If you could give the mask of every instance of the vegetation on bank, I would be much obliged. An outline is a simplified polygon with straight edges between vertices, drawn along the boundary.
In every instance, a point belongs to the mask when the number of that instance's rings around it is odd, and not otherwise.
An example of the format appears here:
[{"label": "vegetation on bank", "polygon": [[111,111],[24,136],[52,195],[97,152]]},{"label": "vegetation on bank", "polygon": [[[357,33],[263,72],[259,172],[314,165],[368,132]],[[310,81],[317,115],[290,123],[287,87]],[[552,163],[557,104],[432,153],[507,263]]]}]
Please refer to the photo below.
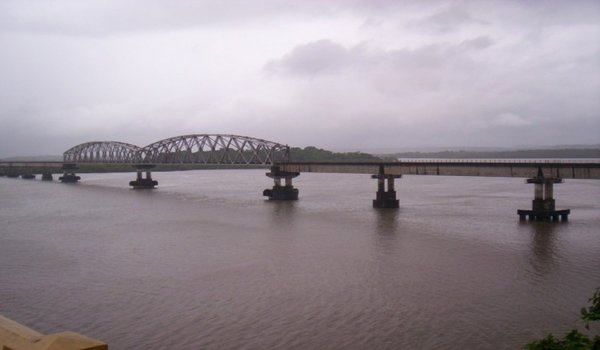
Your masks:
[{"label": "vegetation on bank", "polygon": [[[600,350],[600,335],[593,336],[595,338],[589,338],[586,334],[574,329],[561,338],[557,338],[553,334],[549,334],[544,338],[530,342],[523,347],[524,350]],[[584,322],[585,328],[589,330],[591,322],[600,321],[600,288],[598,288],[589,300],[592,306],[584,307],[580,310],[580,319]]]},{"label": "vegetation on bank", "polygon": [[521,150],[493,151],[452,151],[430,152],[402,152],[386,155],[395,158],[428,158],[451,159],[538,159],[583,158],[600,158],[600,148],[591,148],[589,149],[555,149]]},{"label": "vegetation on bank", "polygon": [[313,146],[308,146],[303,149],[302,148],[292,147],[290,150],[290,161],[295,162],[380,162],[385,161],[384,159],[367,153],[359,152],[351,152],[339,153],[317,148]]}]

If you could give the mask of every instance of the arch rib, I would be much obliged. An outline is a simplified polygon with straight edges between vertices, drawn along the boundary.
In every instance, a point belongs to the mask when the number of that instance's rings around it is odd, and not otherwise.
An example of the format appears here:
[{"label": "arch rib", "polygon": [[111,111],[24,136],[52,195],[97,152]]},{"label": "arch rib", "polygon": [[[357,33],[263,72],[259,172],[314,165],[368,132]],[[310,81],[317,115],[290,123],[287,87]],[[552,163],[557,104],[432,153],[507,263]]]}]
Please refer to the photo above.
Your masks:
[{"label": "arch rib", "polygon": [[73,147],[63,153],[64,162],[83,163],[152,163],[156,164],[179,163],[204,164],[270,164],[287,161],[289,157],[289,146],[270,141],[244,136],[224,134],[191,134],[164,139],[150,144],[144,147],[139,147],[135,145],[116,141],[97,141],[84,143]]},{"label": "arch rib", "polygon": [[282,162],[288,159],[289,150],[288,146],[274,142],[245,136],[222,134],[194,134],[168,138],[152,143],[140,149],[138,158],[147,163],[192,163],[215,164],[271,164],[275,162]]},{"label": "arch rib", "polygon": [[114,141],[95,141],[81,144],[73,147],[63,153],[63,158],[64,162],[81,163],[135,163],[140,149],[138,146],[126,143]]}]

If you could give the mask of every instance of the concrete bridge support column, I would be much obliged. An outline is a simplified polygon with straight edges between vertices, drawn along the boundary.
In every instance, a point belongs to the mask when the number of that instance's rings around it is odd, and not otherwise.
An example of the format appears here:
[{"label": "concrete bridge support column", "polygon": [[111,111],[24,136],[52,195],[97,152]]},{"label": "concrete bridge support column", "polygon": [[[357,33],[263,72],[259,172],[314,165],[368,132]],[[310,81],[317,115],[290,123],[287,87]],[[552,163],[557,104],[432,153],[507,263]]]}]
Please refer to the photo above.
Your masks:
[{"label": "concrete bridge support column", "polygon": [[[291,172],[281,171],[279,167],[273,165],[270,172],[265,174],[274,180],[274,185],[272,189],[265,189],[263,192],[263,196],[267,196],[271,200],[297,200],[298,196],[299,190],[293,187],[292,183],[292,179],[300,175],[300,172]],[[280,179],[285,179],[285,184],[283,187]]]},{"label": "concrete bridge support column", "polygon": [[540,168],[536,177],[526,180],[526,183],[530,183],[534,184],[534,198],[532,201],[532,210],[518,210],[519,219],[523,221],[529,218],[530,221],[536,220],[551,221],[558,221],[559,217],[563,221],[568,221],[569,209],[556,210],[555,205],[555,200],[553,197],[553,188],[555,183],[561,183],[564,181],[560,178],[545,178]]},{"label": "concrete bridge support column", "polygon": [[[376,199],[373,200],[373,208],[399,208],[399,200],[396,199],[396,193],[395,189],[394,182],[396,178],[401,178],[401,175],[385,175],[383,166],[379,166],[379,173],[376,175],[372,175],[372,179],[373,178],[378,180],[378,189],[376,193]],[[386,191],[385,184],[386,179],[387,181],[387,189]]]},{"label": "concrete bridge support column", "polygon": [[7,169],[6,174],[7,177],[12,178],[16,178],[20,175],[17,169],[13,166],[9,166]]},{"label": "concrete bridge support column", "polygon": [[35,173],[34,175],[32,171],[32,170],[28,168],[24,168],[21,174],[21,178],[24,179],[35,179],[36,177]]},{"label": "concrete bridge support column", "polygon": [[53,175],[51,171],[47,171],[47,170],[42,173],[42,178],[40,178],[44,181],[52,181],[53,179]]},{"label": "concrete bridge support column", "polygon": [[75,175],[75,171],[78,167],[77,168],[77,164],[71,163],[66,163],[64,164],[63,164],[62,168],[64,172],[63,176],[59,177],[59,181],[63,182],[64,183],[74,183],[78,182],[81,178],[82,177]]},{"label": "concrete bridge support column", "polygon": [[[151,174],[151,169],[155,167],[155,164],[136,164],[134,166],[137,172],[137,176],[136,180],[129,182],[129,186],[131,186],[135,189],[154,189],[158,185],[158,181],[152,179]],[[146,177],[144,179],[143,174],[145,172]]]}]

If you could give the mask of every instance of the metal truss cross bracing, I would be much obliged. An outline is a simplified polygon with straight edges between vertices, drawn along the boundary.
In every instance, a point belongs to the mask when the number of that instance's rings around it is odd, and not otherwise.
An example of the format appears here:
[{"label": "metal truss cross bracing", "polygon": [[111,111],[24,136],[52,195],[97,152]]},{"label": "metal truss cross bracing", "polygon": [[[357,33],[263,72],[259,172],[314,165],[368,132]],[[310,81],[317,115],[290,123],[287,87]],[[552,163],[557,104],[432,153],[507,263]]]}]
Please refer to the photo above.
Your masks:
[{"label": "metal truss cross bracing", "polygon": [[63,158],[64,162],[75,163],[133,163],[137,159],[140,148],[134,145],[126,143],[113,141],[96,141],[94,142],[88,142],[73,147],[63,153]]},{"label": "metal truss cross bracing", "polygon": [[245,136],[213,134],[195,134],[174,137],[158,141],[144,147],[140,147],[120,142],[91,142],[78,145],[66,151],[63,156],[65,162],[82,163],[121,163],[182,164],[258,164],[265,165],[289,161],[289,146],[269,141]]}]

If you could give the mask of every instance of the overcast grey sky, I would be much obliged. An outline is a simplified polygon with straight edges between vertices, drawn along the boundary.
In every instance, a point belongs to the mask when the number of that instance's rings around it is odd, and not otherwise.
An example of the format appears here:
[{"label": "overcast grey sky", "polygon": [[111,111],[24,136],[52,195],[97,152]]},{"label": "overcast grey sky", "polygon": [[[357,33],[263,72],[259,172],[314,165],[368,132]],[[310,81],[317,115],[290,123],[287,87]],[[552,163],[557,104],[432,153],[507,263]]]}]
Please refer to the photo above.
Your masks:
[{"label": "overcast grey sky", "polygon": [[92,140],[114,140],[143,145],[172,136],[195,133],[219,133],[247,135],[303,147],[309,145],[332,149],[365,150],[387,148],[452,147],[578,144],[600,144],[600,1],[510,1],[274,0],[257,1],[235,0],[178,1],[140,0],[0,0],[0,156],[59,154],[74,145]]}]

